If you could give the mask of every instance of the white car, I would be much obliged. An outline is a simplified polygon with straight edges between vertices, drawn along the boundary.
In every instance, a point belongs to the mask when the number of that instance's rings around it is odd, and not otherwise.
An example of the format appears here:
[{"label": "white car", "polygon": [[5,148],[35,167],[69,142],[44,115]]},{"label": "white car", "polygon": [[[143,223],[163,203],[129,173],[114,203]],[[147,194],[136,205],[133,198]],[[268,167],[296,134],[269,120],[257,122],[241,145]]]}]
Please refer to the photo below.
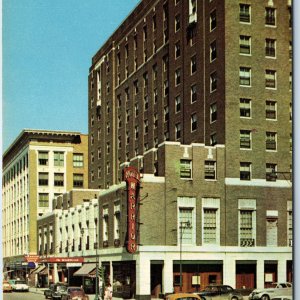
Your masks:
[{"label": "white car", "polygon": [[25,280],[15,279],[11,279],[13,280],[9,280],[10,285],[11,284],[13,292],[14,291],[19,291],[28,292],[29,290],[29,286],[27,285]]},{"label": "white car", "polygon": [[272,285],[270,288],[260,289],[256,289],[251,292],[249,296],[249,300],[268,300],[273,299],[280,296],[292,296],[293,291],[292,286],[292,284],[287,282],[283,282],[281,283],[272,283]]}]

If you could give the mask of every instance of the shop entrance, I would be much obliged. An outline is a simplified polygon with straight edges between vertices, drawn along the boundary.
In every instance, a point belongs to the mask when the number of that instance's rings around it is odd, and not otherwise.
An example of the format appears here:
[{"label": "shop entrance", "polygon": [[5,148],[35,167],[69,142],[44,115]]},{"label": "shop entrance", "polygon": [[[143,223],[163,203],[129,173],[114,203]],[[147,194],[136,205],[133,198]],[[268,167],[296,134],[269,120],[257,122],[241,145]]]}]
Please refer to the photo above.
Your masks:
[{"label": "shop entrance", "polygon": [[159,298],[159,296],[162,292],[162,274],[163,264],[160,262],[153,262],[152,260],[151,265],[151,297],[154,298]]}]

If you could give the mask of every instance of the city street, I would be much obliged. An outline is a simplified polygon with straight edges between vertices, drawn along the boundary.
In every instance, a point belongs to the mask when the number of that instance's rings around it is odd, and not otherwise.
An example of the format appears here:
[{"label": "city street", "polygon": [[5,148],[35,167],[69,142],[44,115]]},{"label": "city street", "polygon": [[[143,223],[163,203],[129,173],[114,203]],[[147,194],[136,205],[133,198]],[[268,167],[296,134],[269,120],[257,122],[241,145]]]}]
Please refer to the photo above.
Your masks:
[{"label": "city street", "polygon": [[17,292],[13,292],[11,293],[4,293],[3,296],[3,300],[38,300],[45,299],[43,294],[34,293],[30,292],[21,293]]}]

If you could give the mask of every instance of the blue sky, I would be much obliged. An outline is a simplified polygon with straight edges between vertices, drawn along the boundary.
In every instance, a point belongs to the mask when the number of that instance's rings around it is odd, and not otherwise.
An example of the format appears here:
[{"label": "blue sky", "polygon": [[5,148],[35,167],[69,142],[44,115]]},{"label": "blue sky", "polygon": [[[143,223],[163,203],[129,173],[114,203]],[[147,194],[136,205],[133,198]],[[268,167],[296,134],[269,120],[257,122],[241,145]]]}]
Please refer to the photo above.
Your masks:
[{"label": "blue sky", "polygon": [[88,72],[92,57],[138,3],[138,0],[2,0],[2,24],[3,80],[2,84],[3,94],[2,102],[3,116],[2,148],[4,152],[24,128],[37,129],[78,131],[88,133],[87,107]]}]

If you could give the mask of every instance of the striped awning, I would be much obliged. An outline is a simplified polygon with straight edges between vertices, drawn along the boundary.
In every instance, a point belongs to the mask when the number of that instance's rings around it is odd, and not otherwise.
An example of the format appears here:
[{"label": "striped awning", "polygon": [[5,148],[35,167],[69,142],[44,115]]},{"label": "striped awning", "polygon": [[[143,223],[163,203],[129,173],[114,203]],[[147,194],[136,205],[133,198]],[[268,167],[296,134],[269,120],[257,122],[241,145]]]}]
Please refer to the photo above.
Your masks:
[{"label": "striped awning", "polygon": [[31,272],[33,273],[31,274],[38,274],[39,273],[47,267],[43,265],[42,265],[40,266],[39,266]]},{"label": "striped awning", "polygon": [[92,274],[90,274],[96,267],[96,263],[87,263],[89,264],[85,264],[72,275],[75,276],[89,276]]}]

